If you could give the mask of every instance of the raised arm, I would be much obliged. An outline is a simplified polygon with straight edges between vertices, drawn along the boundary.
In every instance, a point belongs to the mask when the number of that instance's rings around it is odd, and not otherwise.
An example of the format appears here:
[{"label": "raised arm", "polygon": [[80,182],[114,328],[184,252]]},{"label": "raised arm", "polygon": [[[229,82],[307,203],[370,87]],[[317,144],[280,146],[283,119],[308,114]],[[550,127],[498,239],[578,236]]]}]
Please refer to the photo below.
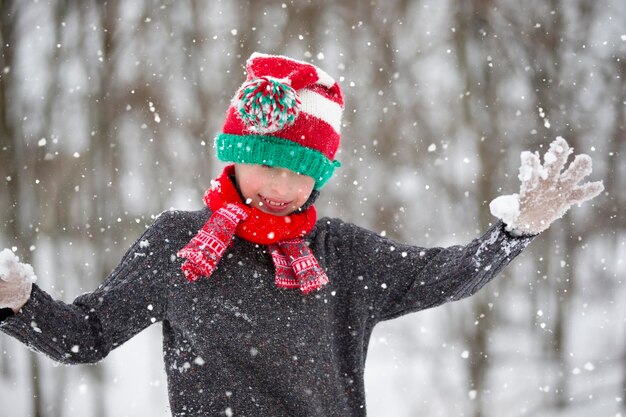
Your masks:
[{"label": "raised arm", "polygon": [[[120,263],[105,281],[93,292],[80,296],[71,305],[55,300],[36,285],[32,285],[30,297],[16,314],[10,315],[0,322],[0,330],[16,338],[35,350],[43,353],[55,360],[64,363],[92,363],[102,359],[112,350],[149,325],[164,318],[167,304],[166,264],[170,262],[170,252],[175,254],[175,249],[168,247],[168,242],[163,233],[163,229],[169,214],[165,213],[159,218],[127,252]],[[13,269],[9,269],[9,282],[18,277],[27,278],[28,274],[17,274],[24,265],[12,261]],[[10,305],[17,307],[19,303]]]},{"label": "raised arm", "polygon": [[542,166],[537,155],[529,152],[523,153],[520,174],[522,184],[520,193],[496,199],[491,205],[492,213],[503,220],[495,224],[482,236],[463,246],[427,249],[398,243],[352,225],[340,224],[335,243],[338,249],[336,262],[342,266],[342,272],[354,288],[353,295],[365,297],[370,318],[376,321],[389,319],[406,313],[436,306],[445,302],[456,300],[472,295],[492,279],[542,231],[559,218],[574,204],[579,204],[596,196],[604,189],[601,182],[579,184],[583,178],[591,173],[591,159],[586,155],[578,155],[566,170],[561,172],[572,151],[563,138],[559,138],[552,143]]}]

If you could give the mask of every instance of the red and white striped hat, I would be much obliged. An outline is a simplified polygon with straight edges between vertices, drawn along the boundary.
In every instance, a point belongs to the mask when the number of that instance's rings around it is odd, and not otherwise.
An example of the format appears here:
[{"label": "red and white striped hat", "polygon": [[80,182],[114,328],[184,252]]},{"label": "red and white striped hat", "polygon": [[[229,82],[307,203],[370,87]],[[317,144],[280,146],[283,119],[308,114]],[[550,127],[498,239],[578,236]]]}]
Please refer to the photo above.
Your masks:
[{"label": "red and white striped hat", "polygon": [[334,158],[340,143],[341,120],[344,104],[341,90],[337,82],[323,70],[311,64],[282,56],[253,53],[246,63],[247,78],[234,97],[228,110],[222,132],[216,139],[217,156],[222,161],[240,163],[262,164],[282,167],[315,178],[315,189],[320,189],[333,174],[335,168],[340,165]]}]

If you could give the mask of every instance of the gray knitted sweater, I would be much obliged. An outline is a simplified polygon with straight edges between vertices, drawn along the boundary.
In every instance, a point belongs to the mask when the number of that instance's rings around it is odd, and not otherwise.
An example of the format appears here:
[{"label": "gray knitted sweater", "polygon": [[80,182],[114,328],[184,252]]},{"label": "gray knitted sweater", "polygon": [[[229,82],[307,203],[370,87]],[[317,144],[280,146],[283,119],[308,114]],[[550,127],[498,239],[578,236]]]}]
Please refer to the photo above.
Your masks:
[{"label": "gray knitted sweater", "polygon": [[174,416],[365,416],[364,367],[369,339],[376,323],[472,295],[488,282],[533,239],[510,237],[498,222],[485,235],[466,246],[427,249],[400,244],[354,225],[323,217],[305,238],[331,282],[317,292],[305,296],[299,291],[278,288],[274,283],[273,263],[265,247],[236,238],[211,277],[191,283],[184,278],[176,254],[205,223],[211,213],[206,209],[198,212],[171,211],[163,213],[125,255],[117,268],[94,292],[80,296],[70,305],[55,300],[35,285],[31,298],[21,311],[0,323],[0,329],[59,362],[72,364],[99,362],[113,349],[153,323],[162,321],[164,357],[171,410]]}]

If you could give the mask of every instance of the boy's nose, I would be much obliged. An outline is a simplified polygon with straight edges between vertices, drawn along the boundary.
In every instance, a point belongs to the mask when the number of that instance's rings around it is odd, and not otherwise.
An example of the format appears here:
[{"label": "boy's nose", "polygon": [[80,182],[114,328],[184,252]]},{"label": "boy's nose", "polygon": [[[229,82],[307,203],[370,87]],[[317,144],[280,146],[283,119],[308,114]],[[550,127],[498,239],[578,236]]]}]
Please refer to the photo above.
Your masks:
[{"label": "boy's nose", "polygon": [[278,196],[283,196],[288,193],[289,185],[289,179],[287,174],[283,172],[279,172],[273,175],[271,186],[272,184],[272,191]]}]

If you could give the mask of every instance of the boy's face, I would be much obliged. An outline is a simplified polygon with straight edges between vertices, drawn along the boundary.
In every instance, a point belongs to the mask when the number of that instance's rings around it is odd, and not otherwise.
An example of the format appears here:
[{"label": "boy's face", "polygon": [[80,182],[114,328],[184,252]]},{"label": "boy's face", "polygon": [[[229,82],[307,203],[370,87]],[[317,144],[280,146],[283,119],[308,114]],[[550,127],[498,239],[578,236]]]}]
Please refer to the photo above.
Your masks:
[{"label": "boy's face", "polygon": [[306,202],[314,187],[316,181],[311,177],[295,173],[288,169],[255,164],[235,164],[235,170],[236,180],[240,190],[248,204],[272,215],[285,216],[297,210]]}]

